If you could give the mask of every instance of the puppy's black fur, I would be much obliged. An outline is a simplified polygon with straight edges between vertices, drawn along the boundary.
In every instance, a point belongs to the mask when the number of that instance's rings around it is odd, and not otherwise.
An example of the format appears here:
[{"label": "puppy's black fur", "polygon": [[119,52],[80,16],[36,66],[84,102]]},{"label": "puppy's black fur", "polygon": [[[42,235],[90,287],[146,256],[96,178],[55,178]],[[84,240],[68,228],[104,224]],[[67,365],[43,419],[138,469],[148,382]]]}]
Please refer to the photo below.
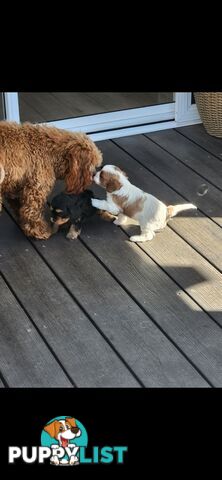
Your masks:
[{"label": "puppy's black fur", "polygon": [[[75,194],[68,194],[63,192],[53,198],[51,202],[51,220],[56,224],[61,225],[64,220],[64,223],[71,223],[72,231],[76,230],[76,237],[72,237],[77,238],[81,231],[82,225],[87,219],[100,212],[100,211],[91,205],[91,200],[94,196],[92,191],[87,190],[82,193],[77,195]],[[71,235],[67,238],[72,238]]]},{"label": "puppy's black fur", "polygon": [[77,238],[81,232],[82,224],[88,219],[96,214],[101,218],[107,221],[112,222],[116,217],[109,213],[105,211],[93,207],[91,203],[91,199],[94,198],[93,192],[90,190],[86,190],[82,193],[77,195],[73,194],[61,193],[53,198],[50,205],[51,211],[51,220],[55,227],[54,232],[55,234],[59,226],[65,225],[70,227],[67,236],[68,239],[72,240]]},{"label": "puppy's black fur", "polygon": [[[69,218],[72,224],[81,224],[88,218],[96,214],[98,210],[91,205],[91,200],[94,196],[92,191],[87,190],[82,193],[77,195],[73,194],[60,193],[60,194],[53,198],[51,203],[52,211],[52,216],[55,222],[58,217],[63,218]],[[57,213],[56,210],[61,210],[61,212]]]}]

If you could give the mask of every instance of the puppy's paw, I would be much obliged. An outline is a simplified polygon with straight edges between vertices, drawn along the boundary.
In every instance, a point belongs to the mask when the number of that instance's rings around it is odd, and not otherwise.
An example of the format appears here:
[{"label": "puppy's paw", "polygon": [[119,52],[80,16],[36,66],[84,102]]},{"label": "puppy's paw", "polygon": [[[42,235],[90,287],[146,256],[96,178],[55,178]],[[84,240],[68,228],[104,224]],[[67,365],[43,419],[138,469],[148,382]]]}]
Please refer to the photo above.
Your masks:
[{"label": "puppy's paw", "polygon": [[113,225],[114,224],[118,226],[122,225],[121,221],[117,218],[113,221]]},{"label": "puppy's paw", "polygon": [[79,234],[75,233],[77,234],[71,233],[69,232],[66,236],[67,239],[70,240],[76,240],[78,238]]},{"label": "puppy's paw", "polygon": [[130,241],[133,242],[142,242],[151,241],[153,239],[154,235],[152,232],[151,233],[144,235],[135,235],[130,237]]},{"label": "puppy's paw", "polygon": [[101,201],[97,199],[93,198],[94,199],[91,199],[92,206],[99,209],[100,207]]},{"label": "puppy's paw", "polygon": [[73,240],[77,239],[81,232],[80,230],[75,230],[75,228],[73,227],[71,227],[66,237],[69,240]]},{"label": "puppy's paw", "polygon": [[134,236],[136,235],[132,236],[128,239],[132,242],[137,242],[138,241],[138,237],[140,236]]}]

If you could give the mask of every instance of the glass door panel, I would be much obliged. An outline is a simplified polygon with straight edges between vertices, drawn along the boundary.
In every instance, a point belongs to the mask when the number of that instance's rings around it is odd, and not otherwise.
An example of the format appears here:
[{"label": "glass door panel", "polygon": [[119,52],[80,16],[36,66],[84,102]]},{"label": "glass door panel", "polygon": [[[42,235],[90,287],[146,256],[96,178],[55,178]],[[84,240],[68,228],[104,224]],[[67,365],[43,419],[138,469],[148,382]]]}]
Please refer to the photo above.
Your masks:
[{"label": "glass door panel", "polygon": [[174,103],[174,97],[173,92],[37,92],[33,93],[27,92],[19,92],[19,99],[20,117],[21,121],[28,121],[38,123],[81,117],[97,114],[101,114],[118,111],[144,107],[154,106],[163,104]]}]

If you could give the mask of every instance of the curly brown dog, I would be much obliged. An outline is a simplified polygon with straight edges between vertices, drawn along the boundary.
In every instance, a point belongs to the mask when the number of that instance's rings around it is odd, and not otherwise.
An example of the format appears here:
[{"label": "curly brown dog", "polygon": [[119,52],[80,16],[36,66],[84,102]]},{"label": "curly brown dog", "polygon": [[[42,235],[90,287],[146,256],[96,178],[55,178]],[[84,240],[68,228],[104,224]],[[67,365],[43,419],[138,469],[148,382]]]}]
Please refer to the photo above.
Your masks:
[{"label": "curly brown dog", "polygon": [[86,134],[69,132],[48,126],[34,125],[29,123],[19,124],[12,122],[0,122],[0,205],[1,203],[1,195],[7,199],[19,216],[19,222],[25,234],[38,239],[48,239],[52,233],[51,228],[44,218],[44,208],[48,197],[57,179],[65,180],[66,191],[78,194],[85,190],[92,182],[96,169],[102,162],[102,154],[93,142]]}]

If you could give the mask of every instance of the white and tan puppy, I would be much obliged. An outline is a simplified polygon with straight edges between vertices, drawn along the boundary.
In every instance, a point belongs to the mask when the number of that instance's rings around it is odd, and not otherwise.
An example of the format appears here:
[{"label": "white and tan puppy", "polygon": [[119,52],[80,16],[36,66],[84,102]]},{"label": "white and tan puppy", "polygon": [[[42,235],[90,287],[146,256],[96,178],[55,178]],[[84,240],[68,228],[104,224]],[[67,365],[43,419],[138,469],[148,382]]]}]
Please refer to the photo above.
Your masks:
[{"label": "white and tan puppy", "polygon": [[148,240],[152,240],[156,231],[162,230],[166,225],[168,220],[182,211],[190,209],[198,208],[192,204],[171,205],[167,206],[155,197],[143,191],[130,183],[125,173],[117,167],[113,165],[105,165],[94,177],[94,182],[107,190],[107,196],[106,200],[92,199],[92,205],[98,209],[105,210],[114,215],[118,216],[114,223],[119,226],[127,223],[128,217],[137,221],[141,228],[141,234],[129,237],[132,242],[144,242]]}]

